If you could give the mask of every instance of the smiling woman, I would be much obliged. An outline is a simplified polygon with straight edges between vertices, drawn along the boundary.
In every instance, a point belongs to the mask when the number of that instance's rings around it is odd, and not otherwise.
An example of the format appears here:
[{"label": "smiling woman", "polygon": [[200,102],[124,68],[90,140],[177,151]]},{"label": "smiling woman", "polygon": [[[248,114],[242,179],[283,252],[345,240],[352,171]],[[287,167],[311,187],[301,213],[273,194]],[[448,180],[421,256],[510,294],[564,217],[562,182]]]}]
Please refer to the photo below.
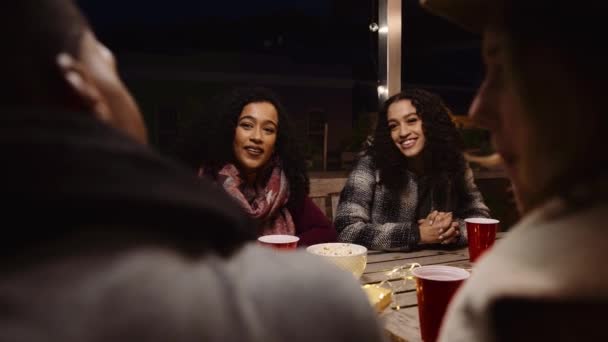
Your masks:
[{"label": "smiling woman", "polygon": [[280,234],[296,235],[300,238],[299,245],[309,245],[336,240],[336,232],[331,223],[308,196],[309,188],[309,180],[302,155],[292,132],[290,120],[284,108],[274,93],[266,88],[239,88],[221,97],[216,110],[212,110],[206,115],[198,116],[180,141],[179,155],[194,168],[200,177],[208,178],[219,184],[240,204],[242,209],[254,220],[257,235]]},{"label": "smiling woman", "polygon": [[274,147],[277,138],[278,124],[278,114],[276,109],[272,103],[268,102],[253,102],[244,106],[242,111],[238,119],[233,145],[235,159],[241,167],[242,172],[249,183],[254,183],[258,172],[269,160],[274,152]]},{"label": "smiling woman", "polygon": [[418,89],[410,89],[393,96],[385,102],[379,115],[373,141],[364,153],[351,173],[341,194],[335,222],[341,241],[360,244],[373,249],[398,249],[407,250],[431,246],[463,246],[467,241],[461,232],[464,227],[464,219],[470,217],[489,217],[489,212],[474,182],[472,173],[463,156],[461,139],[445,105],[437,95]]}]

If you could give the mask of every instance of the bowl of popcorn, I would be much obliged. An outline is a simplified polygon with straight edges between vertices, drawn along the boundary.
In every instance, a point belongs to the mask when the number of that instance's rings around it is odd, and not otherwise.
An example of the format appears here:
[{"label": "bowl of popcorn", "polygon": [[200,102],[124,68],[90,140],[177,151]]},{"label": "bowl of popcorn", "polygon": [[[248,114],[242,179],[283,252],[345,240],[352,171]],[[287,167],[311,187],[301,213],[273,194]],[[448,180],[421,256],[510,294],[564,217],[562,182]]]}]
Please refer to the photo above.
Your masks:
[{"label": "bowl of popcorn", "polygon": [[359,278],[365,269],[367,261],[367,248],[361,245],[346,243],[323,243],[310,246],[306,249],[309,253],[320,256],[344,270],[352,273],[355,277]]}]

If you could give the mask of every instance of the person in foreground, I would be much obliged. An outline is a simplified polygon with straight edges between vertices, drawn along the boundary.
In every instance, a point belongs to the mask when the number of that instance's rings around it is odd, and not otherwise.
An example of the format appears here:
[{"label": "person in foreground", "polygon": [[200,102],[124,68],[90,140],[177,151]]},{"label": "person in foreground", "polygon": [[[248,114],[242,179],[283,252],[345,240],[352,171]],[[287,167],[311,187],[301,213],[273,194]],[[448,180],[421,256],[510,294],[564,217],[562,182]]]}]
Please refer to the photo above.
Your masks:
[{"label": "person in foreground", "polygon": [[20,0],[0,3],[0,37],[6,52],[0,56],[3,81],[7,85],[0,94],[0,152],[3,159],[0,187],[6,200],[2,210],[6,225],[0,256],[0,341],[301,341],[382,340],[373,310],[352,275],[339,271],[302,252],[279,254],[250,242],[249,222],[224,192],[196,179],[187,168],[175,165],[145,146],[146,133],[138,108],[117,75],[111,52],[98,41],[79,11],[70,0]]},{"label": "person in foreground", "polygon": [[340,241],[356,243],[374,249],[388,249],[411,250],[424,247],[462,246],[466,244],[466,236],[461,233],[464,228],[464,219],[470,217],[489,217],[489,212],[474,182],[472,171],[464,160],[461,139],[451,119],[447,108],[438,96],[420,89],[411,89],[392,96],[384,104],[380,112],[373,139],[353,169],[341,193],[335,221]]},{"label": "person in foreground", "polygon": [[243,87],[234,89],[226,95],[216,104],[219,108],[214,112],[196,117],[185,134],[178,148],[182,158],[195,169],[200,177],[208,179],[219,184],[239,203],[242,208],[256,223],[254,231],[257,236],[275,234],[297,235],[300,239],[299,245],[309,245],[336,241],[336,232],[332,224],[308,196],[309,182],[303,156],[298,147],[290,120],[283,106],[275,94],[269,89],[258,87]]},{"label": "person in foreground", "polygon": [[608,81],[608,51],[602,46],[603,34],[598,28],[608,8],[604,2],[577,3],[545,0],[473,1],[425,0],[421,3],[430,10],[483,35],[482,52],[486,67],[485,77],[471,106],[469,115],[479,124],[491,130],[496,148],[503,158],[523,217],[475,266],[472,275],[450,305],[440,336],[442,341],[492,341],[497,335],[490,321],[490,309],[496,300],[504,296],[513,296],[559,300],[608,299],[608,248],[608,231],[604,220],[608,211],[608,158],[603,141],[608,130],[608,117],[605,112],[605,86]]}]

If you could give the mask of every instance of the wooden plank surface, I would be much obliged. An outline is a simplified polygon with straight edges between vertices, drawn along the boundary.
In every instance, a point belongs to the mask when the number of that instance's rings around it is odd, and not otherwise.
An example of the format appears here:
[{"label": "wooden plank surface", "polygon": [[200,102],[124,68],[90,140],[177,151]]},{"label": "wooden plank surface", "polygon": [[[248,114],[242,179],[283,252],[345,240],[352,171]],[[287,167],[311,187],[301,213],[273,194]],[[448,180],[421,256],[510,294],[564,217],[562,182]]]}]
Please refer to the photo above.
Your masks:
[{"label": "wooden plank surface", "polygon": [[368,253],[367,261],[369,263],[374,263],[395,260],[405,259],[409,259],[439,254],[437,250],[419,250],[421,251],[407,252],[388,252],[374,251],[375,253]]},{"label": "wooden plank surface", "polygon": [[[394,291],[392,304],[380,315],[381,321],[390,340],[399,342],[410,341],[421,341],[419,327],[417,300],[415,288],[415,279],[393,279],[389,282]],[[380,253],[372,254],[372,263],[368,263],[365,272],[360,281],[365,284],[378,283],[387,278],[386,273],[396,266],[413,263],[418,263],[422,265],[441,264],[464,268],[470,270],[472,266],[468,258],[468,250],[464,248],[456,251],[448,251],[428,250],[411,253]]]},{"label": "wooden plank surface", "polygon": [[[396,276],[388,277],[386,273],[397,266],[408,265],[414,263],[418,263],[422,265],[448,265],[463,268],[473,273],[471,262],[470,264],[467,247],[455,251],[443,250],[422,250],[409,253],[395,252],[369,251],[366,269],[360,280],[362,284],[376,284],[390,277],[386,286],[390,286],[395,291],[393,301],[390,307],[380,314],[381,321],[390,340],[399,342],[410,341],[421,341],[419,326],[418,310],[415,286],[415,280],[400,278]],[[506,233],[497,233],[497,239],[503,238]],[[399,310],[395,310],[398,306]]]},{"label": "wooden plank surface", "polygon": [[405,264],[418,263],[422,265],[428,265],[454,261],[468,259],[468,251],[465,249],[449,252],[436,252],[436,253],[415,258],[401,259],[391,260],[378,263],[370,263],[366,265],[365,273],[371,273],[385,271],[389,270],[397,266],[401,266]]},{"label": "wooden plank surface", "polygon": [[[414,279],[400,279],[390,281],[390,285],[393,290],[397,291],[394,295],[394,299],[390,306],[394,308],[397,307],[408,307],[417,305],[415,294],[415,289],[416,287]],[[448,262],[443,265],[447,265],[462,268],[471,271],[471,264],[467,259],[466,261]]]},{"label": "wooden plank surface", "polygon": [[[432,255],[436,255],[440,253],[449,253],[462,251],[465,252],[468,247],[463,247],[465,248],[454,250],[443,250],[427,249],[411,252],[387,252],[383,251],[373,250],[368,251],[368,264],[373,263],[382,262],[390,260],[410,259]],[[505,232],[498,232],[496,239],[499,240],[505,236]]]},{"label": "wooden plank surface", "polygon": [[413,307],[417,307],[417,301],[416,292],[414,291],[407,291],[409,292],[404,292],[396,295],[391,306],[393,308],[399,307],[402,308]]},{"label": "wooden plank surface", "polygon": [[384,324],[387,333],[391,341],[400,342],[414,342],[421,341],[419,326],[419,322],[418,307],[411,307],[409,308],[403,309],[396,311],[388,308],[380,317],[382,324]]},{"label": "wooden plank surface", "polygon": [[[417,258],[394,260],[370,264],[367,265],[364,273],[361,278],[362,283],[367,284],[380,282],[386,279],[387,277],[386,273],[394,268],[398,266],[409,265],[413,263],[418,263],[422,265],[426,265],[443,264],[455,262],[468,262],[468,253],[464,251],[432,255]],[[398,278],[389,278],[393,280]]]}]

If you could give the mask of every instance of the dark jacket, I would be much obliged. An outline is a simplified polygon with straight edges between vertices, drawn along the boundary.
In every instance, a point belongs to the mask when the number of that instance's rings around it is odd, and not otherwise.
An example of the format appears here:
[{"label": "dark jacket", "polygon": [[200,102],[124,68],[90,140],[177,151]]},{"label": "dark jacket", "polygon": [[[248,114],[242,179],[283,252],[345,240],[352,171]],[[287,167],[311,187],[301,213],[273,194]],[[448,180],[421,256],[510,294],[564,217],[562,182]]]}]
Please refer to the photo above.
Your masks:
[{"label": "dark jacket", "polygon": [[[0,154],[3,160],[0,182],[5,205],[2,209],[4,224],[0,262],[0,341],[182,341],[296,342],[315,341],[383,341],[383,336],[369,302],[352,276],[303,251],[278,254],[254,243],[244,244],[250,238],[247,221],[224,192],[194,178],[192,174],[86,115],[78,116],[55,113],[13,115],[5,112],[0,114]],[[230,257],[220,257],[216,251],[226,254],[231,251]]]},{"label": "dark jacket", "polygon": [[241,215],[237,206],[223,193],[194,178],[188,170],[161,156],[148,147],[141,145],[114,129],[96,120],[92,115],[54,112],[19,112],[2,110],[0,114],[0,154],[3,165],[0,169],[0,188],[6,203],[3,212],[5,222],[16,222],[21,229],[11,228],[11,239],[2,239],[2,252],[7,253],[50,240],[58,240],[80,230],[84,226],[103,226],[104,230],[144,230],[147,234],[172,241],[187,249],[200,252],[209,248],[226,252],[248,240],[255,238],[248,233],[248,220]]}]

